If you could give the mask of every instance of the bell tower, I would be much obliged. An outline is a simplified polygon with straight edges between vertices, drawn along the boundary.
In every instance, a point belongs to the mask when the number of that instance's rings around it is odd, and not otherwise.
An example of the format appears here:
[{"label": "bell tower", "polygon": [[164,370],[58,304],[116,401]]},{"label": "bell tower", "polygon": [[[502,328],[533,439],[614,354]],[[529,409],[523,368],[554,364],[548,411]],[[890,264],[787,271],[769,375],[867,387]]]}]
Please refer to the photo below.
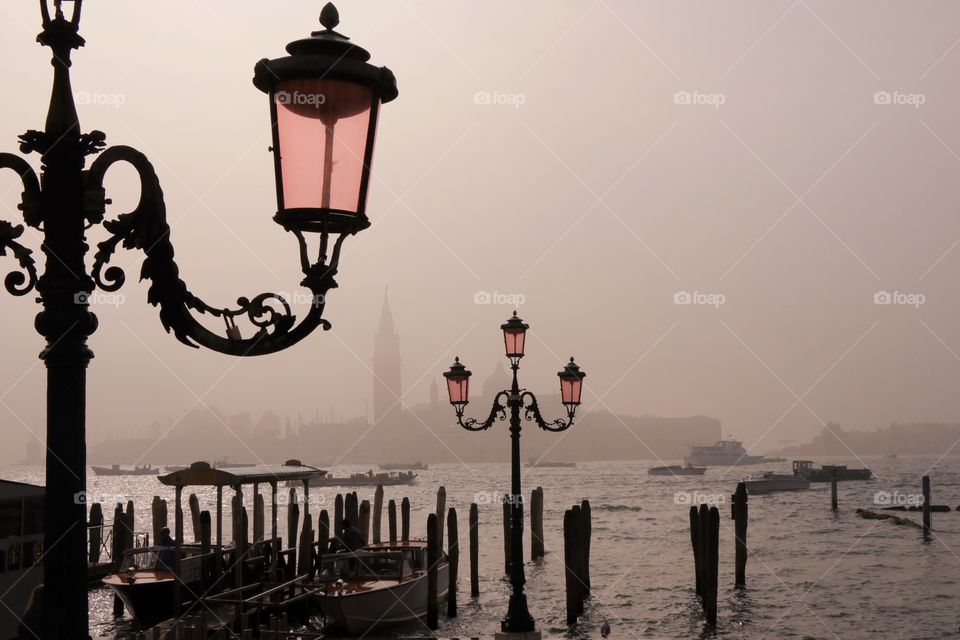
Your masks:
[{"label": "bell tower", "polygon": [[399,349],[399,336],[395,326],[389,302],[388,292],[385,288],[381,314],[378,329],[375,335],[373,366],[374,376],[373,405],[374,413],[373,418],[375,423],[399,416],[402,408],[401,399],[401,361]]}]

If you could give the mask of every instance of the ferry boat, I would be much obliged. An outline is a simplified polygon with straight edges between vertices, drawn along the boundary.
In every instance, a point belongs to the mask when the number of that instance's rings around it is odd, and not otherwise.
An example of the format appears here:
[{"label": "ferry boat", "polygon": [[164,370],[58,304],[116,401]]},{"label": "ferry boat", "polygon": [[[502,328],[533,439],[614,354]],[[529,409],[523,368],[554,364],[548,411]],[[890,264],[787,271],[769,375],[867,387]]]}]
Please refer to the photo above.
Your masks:
[{"label": "ferry boat", "polygon": [[428,470],[428,465],[420,461],[412,463],[390,463],[380,464],[379,468],[385,471],[408,470]]},{"label": "ferry boat", "polygon": [[150,475],[154,476],[158,475],[160,471],[160,467],[152,467],[151,465],[135,466],[131,469],[122,469],[120,465],[114,464],[109,467],[91,466],[94,473],[99,476],[116,476],[139,475]]},{"label": "ferry boat", "polygon": [[762,456],[749,455],[740,441],[731,438],[727,440],[721,440],[713,445],[707,446],[692,445],[688,456],[684,458],[685,464],[697,466],[738,466],[758,464],[771,461]]},{"label": "ferry boat", "polygon": [[412,471],[375,473],[371,469],[367,472],[353,474],[341,478],[325,474],[321,476],[312,478],[309,482],[310,487],[344,487],[367,486],[388,486],[411,485],[415,483],[417,474]]},{"label": "ferry boat", "polygon": [[[354,552],[343,552],[323,556],[317,578],[323,585],[319,601],[328,629],[355,636],[364,635],[371,630],[415,621],[426,616],[428,602],[427,543],[423,540],[412,540],[405,542],[372,544]],[[447,555],[441,550],[437,569],[437,600],[446,600],[449,584],[449,567]]]},{"label": "ferry boat", "polygon": [[872,476],[872,470],[865,468],[849,468],[845,465],[823,465],[819,467],[814,467],[812,461],[806,460],[794,460],[793,465],[794,476],[802,477],[812,482],[830,482],[835,476],[838,481],[855,480],[869,480]]},{"label": "ferry boat", "polygon": [[43,544],[42,521],[45,487],[4,480],[0,480],[0,592],[4,606],[0,608],[0,639],[14,638],[18,636],[19,616],[23,613],[32,591],[43,582]]},{"label": "ferry boat", "polygon": [[653,467],[648,470],[648,475],[655,476],[676,476],[703,475],[707,467],[696,467],[688,464],[686,465],[672,465]]}]

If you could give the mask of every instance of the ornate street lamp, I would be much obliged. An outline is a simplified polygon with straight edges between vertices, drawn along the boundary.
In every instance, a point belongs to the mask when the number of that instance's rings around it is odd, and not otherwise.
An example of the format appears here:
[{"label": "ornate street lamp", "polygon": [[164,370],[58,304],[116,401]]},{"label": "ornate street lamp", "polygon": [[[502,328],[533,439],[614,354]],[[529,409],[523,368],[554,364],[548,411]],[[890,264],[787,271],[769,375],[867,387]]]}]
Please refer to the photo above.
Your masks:
[{"label": "ornate street lamp", "polygon": [[573,357],[559,374],[562,402],[567,409],[567,420],[560,419],[550,422],[543,419],[535,395],[519,386],[518,379],[519,361],[523,357],[526,331],[530,328],[515,313],[502,326],[506,356],[511,361],[512,387],[496,393],[489,416],[482,422],[472,418],[464,419],[465,408],[469,401],[469,379],[472,374],[457,358],[448,371],[443,373],[447,383],[449,399],[455,410],[458,425],[473,432],[489,429],[497,421],[506,419],[506,410],[510,408],[511,460],[511,577],[512,590],[507,613],[501,623],[501,632],[536,634],[534,621],[529,611],[524,590],[525,578],[523,564],[523,523],[520,457],[521,409],[527,421],[533,421],[543,430],[560,433],[573,425],[576,409],[580,405],[583,378],[587,375],[575,364]]},{"label": "ornate street lamp", "polygon": [[[24,187],[20,208],[25,223],[43,233],[44,272],[39,278],[31,250],[18,241],[25,228],[0,219],[0,257],[10,251],[21,267],[4,278],[5,288],[18,297],[36,289],[43,307],[34,325],[48,343],[41,355],[48,369],[44,583],[46,607],[44,638],[87,638],[85,507],[78,499],[86,487],[85,408],[86,367],[93,355],[85,341],[97,329],[97,318],[89,309],[88,298],[96,286],[105,291],[119,290],[125,279],[123,270],[108,263],[118,246],[145,252],[140,278],[150,279],[148,302],[158,307],[162,325],[183,343],[236,356],[264,355],[291,347],[319,327],[331,328],[323,314],[327,293],[334,287],[343,240],[370,226],[365,211],[378,109],[397,96],[396,80],[388,68],[370,65],[368,53],[334,30],[340,20],[332,3],[323,7],[320,30],[287,46],[288,56],[255,64],[254,85],[269,95],[278,208],[274,220],[296,237],[304,285],[313,295],[309,310],[298,323],[286,300],[274,292],[239,298],[235,309],[209,305],[190,292],[179,276],[161,189],[154,168],[143,154],[126,145],[104,149],[106,137],[101,131],[81,133],[70,81],[71,52],[85,44],[78,32],[82,0],[73,0],[73,13],[68,20],[60,5],[71,0],[53,0],[53,11],[41,0],[42,30],[37,40],[53,51],[54,82],[45,128],[20,135],[20,151],[41,153],[42,181],[22,157],[0,153],[0,167],[18,172]],[[105,222],[106,196],[102,183],[107,170],[118,162],[129,162],[139,174],[141,193],[136,209]],[[100,223],[111,235],[98,245],[89,271],[86,262],[85,230]],[[223,335],[200,325],[194,314],[208,314],[225,322]],[[316,258],[309,257],[307,234],[320,238]],[[254,327],[245,338],[236,321],[245,317]],[[85,171],[86,155],[100,155]]]}]

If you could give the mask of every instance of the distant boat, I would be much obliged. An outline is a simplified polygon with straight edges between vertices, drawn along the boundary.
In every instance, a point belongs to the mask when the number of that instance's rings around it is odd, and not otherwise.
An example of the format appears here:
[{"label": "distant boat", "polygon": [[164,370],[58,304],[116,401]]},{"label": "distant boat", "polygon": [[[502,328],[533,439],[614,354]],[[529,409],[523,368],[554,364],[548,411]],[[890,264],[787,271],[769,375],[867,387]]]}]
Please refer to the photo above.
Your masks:
[{"label": "distant boat", "polygon": [[814,467],[812,461],[806,460],[797,460],[793,462],[793,470],[795,476],[802,477],[812,482],[830,482],[835,475],[838,481],[851,480],[869,480],[872,475],[872,470],[865,468],[855,468],[851,469],[844,465],[824,465],[820,468]]},{"label": "distant boat", "polygon": [[94,473],[99,476],[117,476],[140,475],[149,475],[154,476],[159,474],[160,468],[149,465],[139,466],[135,466],[131,469],[124,469],[115,464],[107,467],[92,466]]},{"label": "distant boat", "polygon": [[[222,458],[208,464],[213,468],[219,468],[223,469],[234,468],[248,467],[253,465],[246,463],[236,463],[228,462],[228,458]],[[174,465],[172,466],[165,466],[163,470],[169,473],[183,470],[189,467],[185,465]]]},{"label": "distant boat", "polygon": [[371,470],[365,473],[356,473],[349,476],[341,477],[326,475],[311,479],[309,483],[310,487],[339,487],[372,486],[382,485],[387,486],[410,485],[414,484],[417,474],[411,471],[399,472],[375,473]]},{"label": "distant boat", "polygon": [[575,462],[561,461],[538,461],[532,458],[528,462],[527,467],[546,468],[569,468],[577,466]]},{"label": "distant boat", "polygon": [[810,488],[810,481],[803,477],[792,475],[773,473],[775,472],[765,472],[751,477],[744,481],[748,494],[753,495],[784,491],[805,490]]},{"label": "distant boat", "polygon": [[697,467],[689,465],[670,465],[666,466],[659,466],[648,469],[648,475],[655,476],[676,476],[703,475],[707,467]]},{"label": "distant boat", "polygon": [[405,470],[428,470],[428,465],[420,461],[412,463],[390,463],[380,464],[379,468],[386,471]]},{"label": "distant boat", "polygon": [[884,455],[884,458],[893,460],[898,458],[898,454],[896,453],[889,453]]},{"label": "distant boat", "polygon": [[769,461],[762,456],[749,456],[741,441],[732,439],[726,440],[721,440],[713,445],[705,446],[694,445],[690,447],[690,453],[684,460],[686,464],[697,466],[738,466],[758,464]]}]

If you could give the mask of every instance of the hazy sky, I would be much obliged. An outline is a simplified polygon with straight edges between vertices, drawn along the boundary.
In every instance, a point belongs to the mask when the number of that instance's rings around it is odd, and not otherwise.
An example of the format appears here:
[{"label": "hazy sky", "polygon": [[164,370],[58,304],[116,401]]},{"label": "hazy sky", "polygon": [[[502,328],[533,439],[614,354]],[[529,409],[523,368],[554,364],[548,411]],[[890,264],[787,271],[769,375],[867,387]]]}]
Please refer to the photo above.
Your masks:
[{"label": "hazy sky", "polygon": [[[429,384],[457,354],[483,379],[503,352],[498,326],[512,310],[508,304],[475,304],[477,292],[522,295],[521,316],[532,325],[523,373],[527,387],[552,390],[560,364],[572,354],[588,373],[584,404],[622,412],[719,417],[728,431],[770,449],[784,439],[806,440],[829,419],[850,428],[871,428],[897,421],[960,420],[960,290],[953,284],[960,269],[960,91],[960,6],[955,2],[639,2],[631,0],[494,2],[342,1],[340,30],[397,73],[401,97],[383,108],[367,210],[373,227],[346,242],[337,290],[330,295],[326,315],[335,327],[279,355],[243,360],[183,347],[164,332],[137,278],[142,254],[120,253],[114,263],[128,268],[123,305],[99,307],[89,380],[90,440],[210,405],[229,411],[362,414],[370,395],[373,338],[385,285],[389,288],[401,340],[406,403],[425,401]],[[182,276],[194,292],[216,307],[265,291],[293,291],[300,278],[294,239],[271,221],[275,205],[267,100],[251,83],[253,64],[316,28],[321,2],[233,3],[169,0],[159,5],[100,0],[85,4],[81,31],[89,44],[74,55],[73,79],[82,125],[146,152],[159,172]],[[1,150],[16,151],[18,133],[43,126],[52,72],[48,52],[33,41],[40,27],[36,1],[0,3]],[[20,457],[29,429],[43,427],[45,381],[32,299],[3,296],[0,410],[7,459]],[[107,182],[111,216],[131,209],[137,195],[132,169],[113,169]],[[0,174],[3,218],[15,218],[20,185],[11,171]],[[903,293],[893,301],[923,304],[874,304],[879,291]],[[723,304],[674,304],[678,292],[699,292],[694,301]],[[39,254],[39,235],[31,230],[28,241]],[[91,246],[106,237],[92,230]]]}]

